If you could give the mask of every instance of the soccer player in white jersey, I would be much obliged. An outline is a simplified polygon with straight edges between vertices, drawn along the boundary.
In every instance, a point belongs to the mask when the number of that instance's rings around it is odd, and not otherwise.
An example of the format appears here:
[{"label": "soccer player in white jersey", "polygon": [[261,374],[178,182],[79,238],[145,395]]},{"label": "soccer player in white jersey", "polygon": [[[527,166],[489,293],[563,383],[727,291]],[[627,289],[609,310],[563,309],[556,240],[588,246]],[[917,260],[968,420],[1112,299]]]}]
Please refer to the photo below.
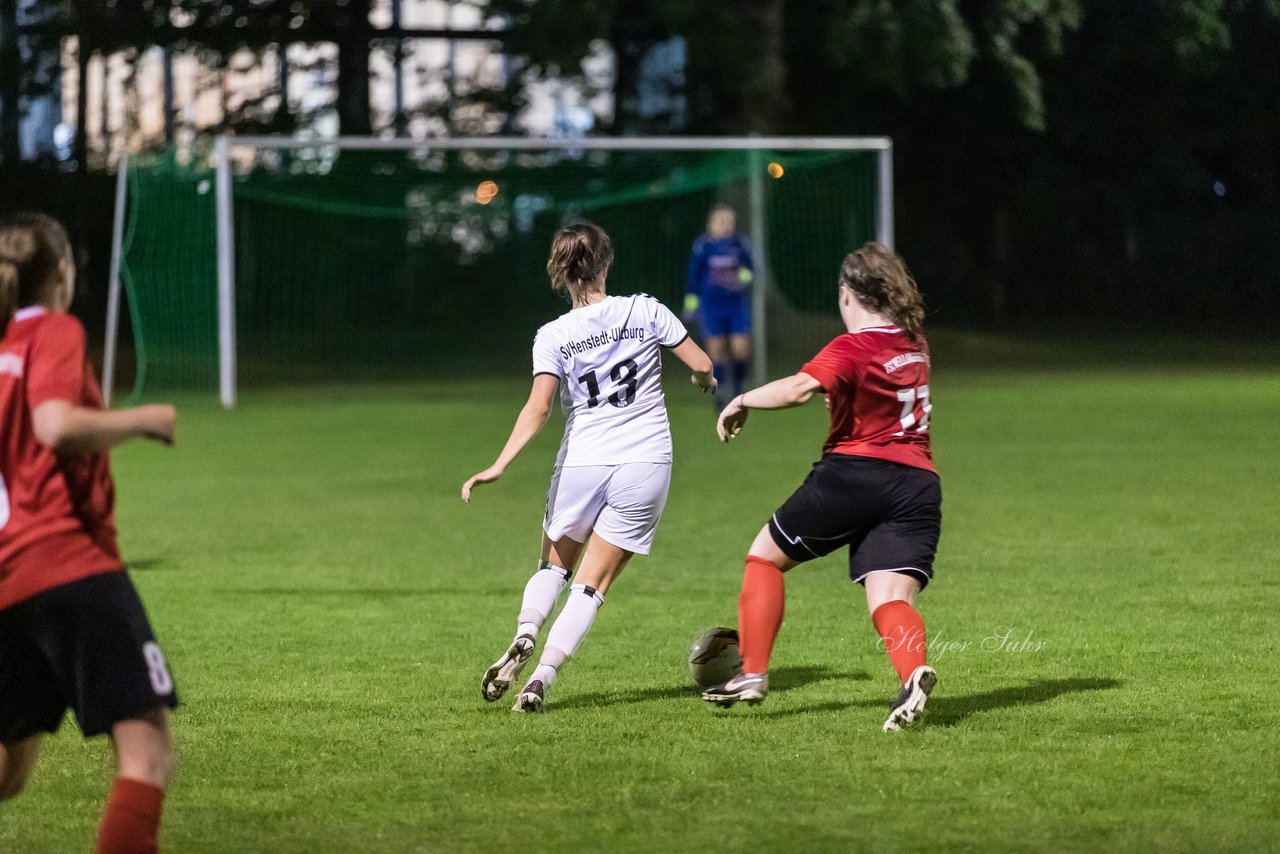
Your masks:
[{"label": "soccer player in white jersey", "polygon": [[604,282],[614,255],[610,239],[602,229],[587,222],[562,227],[553,238],[547,269],[553,289],[569,296],[572,310],[539,329],[533,347],[533,389],[495,463],[465,481],[460,494],[468,502],[476,485],[495,482],[546,422],[558,386],[567,424],[549,488],[539,568],[525,586],[515,637],[507,650],[484,673],[481,686],[485,701],[499,700],[533,655],[540,629],[573,576],[568,599],[551,627],[538,664],[512,708],[521,712],[541,712],[547,689],[586,636],[607,591],[634,553],[648,554],[668,493],[673,448],[661,382],[661,347],[669,348],[693,373],[692,382],[705,392],[716,389],[710,360],[674,314],[650,295],[607,296]]}]

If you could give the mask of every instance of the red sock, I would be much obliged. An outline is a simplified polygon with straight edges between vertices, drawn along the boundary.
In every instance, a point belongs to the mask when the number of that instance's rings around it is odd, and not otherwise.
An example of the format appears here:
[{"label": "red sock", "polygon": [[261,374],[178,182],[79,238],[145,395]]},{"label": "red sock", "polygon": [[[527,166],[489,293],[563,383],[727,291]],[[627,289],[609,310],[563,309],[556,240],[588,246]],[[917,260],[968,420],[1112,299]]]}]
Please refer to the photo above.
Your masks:
[{"label": "red sock", "polygon": [[142,781],[125,778],[117,778],[108,799],[94,854],[155,854],[158,845],[157,838],[164,797],[164,790]]},{"label": "red sock", "polygon": [[922,616],[905,600],[894,600],[881,605],[872,613],[872,621],[883,641],[885,649],[903,684],[917,667],[926,664],[926,631]]},{"label": "red sock", "polygon": [[784,574],[776,564],[755,556],[747,556],[742,590],[739,599],[739,618],[740,648],[743,658],[743,670],[747,673],[765,672],[776,636],[783,620],[784,606]]}]

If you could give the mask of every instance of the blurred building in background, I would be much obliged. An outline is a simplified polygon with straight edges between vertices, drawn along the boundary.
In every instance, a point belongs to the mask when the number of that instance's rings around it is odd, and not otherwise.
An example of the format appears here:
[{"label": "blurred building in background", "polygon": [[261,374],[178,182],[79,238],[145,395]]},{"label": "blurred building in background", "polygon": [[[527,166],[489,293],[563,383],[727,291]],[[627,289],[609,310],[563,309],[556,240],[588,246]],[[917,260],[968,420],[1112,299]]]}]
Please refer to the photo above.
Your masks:
[{"label": "blurred building in background", "polygon": [[[13,89],[18,101],[18,157],[23,160],[53,159],[73,169],[81,155],[89,168],[102,168],[124,153],[175,146],[181,151],[208,134],[225,131],[333,136],[340,132],[412,137],[498,133],[567,136],[585,135],[614,114],[614,53],[603,41],[574,76],[523,75],[502,52],[507,21],[466,0],[374,0],[337,4],[359,17],[353,24],[330,20],[328,3],[203,4],[231,11],[203,18],[197,4],[153,3],[148,17],[166,25],[142,29],[113,2],[72,4],[64,0],[0,0],[10,5],[15,18],[0,33],[15,32],[21,71]],[[682,56],[667,49],[651,66],[644,111],[672,113],[663,101],[661,81]],[[367,90],[363,121],[342,122],[342,74],[353,77],[352,85]],[[341,34],[358,30],[351,43],[368,55],[343,64]],[[276,10],[265,22],[235,11],[242,5]],[[96,16],[108,25],[95,33]]]}]

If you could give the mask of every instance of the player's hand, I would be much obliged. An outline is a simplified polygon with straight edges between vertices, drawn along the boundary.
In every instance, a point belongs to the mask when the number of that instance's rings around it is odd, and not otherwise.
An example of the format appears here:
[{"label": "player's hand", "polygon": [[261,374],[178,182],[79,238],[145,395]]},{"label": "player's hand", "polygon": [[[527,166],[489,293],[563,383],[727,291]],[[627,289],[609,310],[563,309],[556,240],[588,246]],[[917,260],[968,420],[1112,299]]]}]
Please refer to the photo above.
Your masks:
[{"label": "player's hand", "polygon": [[166,445],[172,445],[174,441],[177,415],[175,407],[167,404],[151,404],[138,407],[138,415],[141,426],[142,434],[145,438],[160,442]]},{"label": "player's hand", "polygon": [[717,424],[717,434],[722,442],[728,442],[739,434],[746,422],[749,410],[741,405],[741,394],[732,400],[720,413]]},{"label": "player's hand", "polygon": [[714,376],[715,375],[694,373],[691,378],[692,383],[698,387],[704,393],[710,392],[714,393],[718,387],[718,382]]},{"label": "player's hand", "polygon": [[474,475],[465,482],[461,490],[461,497],[463,501],[469,503],[473,489],[480,484],[492,483],[500,478],[504,472],[504,469],[496,466],[492,466]]},{"label": "player's hand", "polygon": [[697,318],[700,305],[700,298],[695,294],[686,294],[682,308],[682,317],[686,323],[693,322]]}]

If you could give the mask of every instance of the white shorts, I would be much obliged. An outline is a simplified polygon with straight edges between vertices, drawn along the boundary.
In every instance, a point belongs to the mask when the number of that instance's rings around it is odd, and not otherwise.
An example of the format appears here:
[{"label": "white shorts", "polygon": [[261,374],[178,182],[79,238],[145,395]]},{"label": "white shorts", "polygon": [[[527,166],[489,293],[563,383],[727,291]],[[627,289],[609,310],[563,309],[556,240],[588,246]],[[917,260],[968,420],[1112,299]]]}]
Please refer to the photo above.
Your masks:
[{"label": "white shorts", "polygon": [[557,467],[552,476],[544,519],[544,531],[551,540],[556,541],[566,536],[578,542],[585,542],[593,531],[608,542],[624,550],[644,555],[648,554],[668,495],[671,467],[670,463],[627,463],[617,465]]}]

